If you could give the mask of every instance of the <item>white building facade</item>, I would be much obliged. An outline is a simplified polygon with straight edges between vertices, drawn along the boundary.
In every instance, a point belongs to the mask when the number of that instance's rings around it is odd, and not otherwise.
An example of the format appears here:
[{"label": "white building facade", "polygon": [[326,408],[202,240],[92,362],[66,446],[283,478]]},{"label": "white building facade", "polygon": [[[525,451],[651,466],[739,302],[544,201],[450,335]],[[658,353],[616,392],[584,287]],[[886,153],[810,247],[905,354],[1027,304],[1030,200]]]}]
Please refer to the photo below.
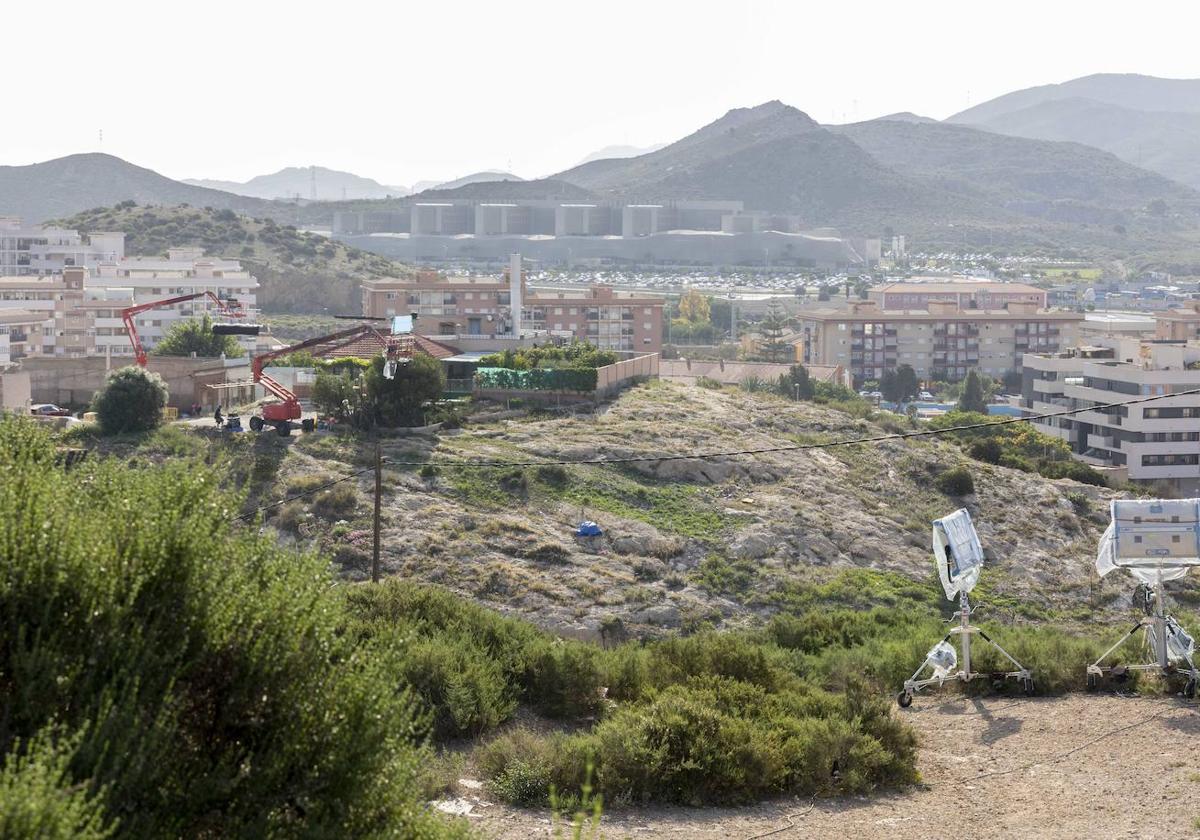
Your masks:
[{"label": "white building facade", "polygon": [[[1144,483],[1163,482],[1179,494],[1200,493],[1200,395],[1168,396],[1200,388],[1200,343],[1165,343],[1116,338],[1097,340],[1095,345],[1053,355],[1025,355],[1023,362],[1022,407],[1026,414],[1040,414],[1071,409],[1089,409],[1070,416],[1033,421],[1039,430],[1067,441],[1077,460],[1116,472],[1117,477]],[[1142,404],[1090,410],[1097,406],[1160,394],[1165,398]]]},{"label": "white building facade", "polygon": [[60,274],[66,268],[75,267],[92,268],[102,263],[122,260],[125,256],[125,234],[120,232],[94,233],[86,237],[74,230],[38,225],[26,225],[17,217],[0,217],[0,277],[37,276]]}]

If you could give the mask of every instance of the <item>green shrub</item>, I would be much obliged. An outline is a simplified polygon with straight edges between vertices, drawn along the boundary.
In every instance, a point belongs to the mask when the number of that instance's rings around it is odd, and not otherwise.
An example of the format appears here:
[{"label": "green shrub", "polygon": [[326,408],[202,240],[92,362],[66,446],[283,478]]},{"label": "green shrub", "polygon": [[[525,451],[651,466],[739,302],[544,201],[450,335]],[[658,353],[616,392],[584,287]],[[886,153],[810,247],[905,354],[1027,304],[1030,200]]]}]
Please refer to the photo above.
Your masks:
[{"label": "green shrub", "polygon": [[6,467],[0,502],[0,625],[14,630],[0,646],[2,753],[56,725],[81,734],[70,763],[73,780],[89,780],[122,837],[449,835],[450,830],[425,810],[414,782],[424,731],[407,691],[396,689],[394,660],[385,648],[366,655],[345,632],[346,603],[324,560],[282,549],[271,536],[230,524],[241,500],[221,486],[219,472],[196,463],[171,463],[152,469],[132,469],[115,458],[65,469],[53,467],[54,447],[44,434],[31,434],[21,422],[0,420],[0,462]]},{"label": "green shrub", "polygon": [[997,438],[985,438],[971,442],[969,453],[972,458],[992,464],[999,464],[1004,452],[1003,446]]},{"label": "green shrub", "polygon": [[542,806],[548,803],[550,788],[550,769],[544,765],[527,763],[519,758],[507,764],[489,783],[489,789],[501,799],[513,805],[528,807],[533,806]]},{"label": "green shrub", "polygon": [[946,495],[959,497],[974,494],[974,483],[971,473],[964,467],[959,466],[945,471],[935,477],[934,482],[935,487]]},{"label": "green shrub", "polygon": [[1060,460],[1058,461],[1044,461],[1039,464],[1038,472],[1045,477],[1054,479],[1065,478],[1096,486],[1107,486],[1103,475],[1088,465],[1074,460]]},{"label": "green shrub", "polygon": [[995,463],[1001,466],[1019,470],[1025,472],[1035,472],[1036,468],[1032,463],[1019,455],[1011,453],[1003,453]]},{"label": "green shrub", "polygon": [[297,500],[281,506],[273,520],[273,524],[279,529],[296,533],[307,515],[306,507],[301,501]]},{"label": "green shrub", "polygon": [[316,495],[312,505],[313,512],[326,519],[333,520],[352,516],[357,507],[358,501],[358,494],[354,487],[347,481],[336,485]]},{"label": "green shrub", "polygon": [[694,384],[701,388],[712,390],[720,390],[724,387],[721,381],[707,376],[701,376],[696,379]]},{"label": "green shrub", "polygon": [[98,795],[86,784],[77,783],[68,768],[79,739],[56,738],[52,727],[47,727],[26,742],[15,741],[10,747],[0,771],[0,836],[12,840],[102,840],[112,836],[114,828],[103,809],[103,791]]},{"label": "green shrub", "polygon": [[147,431],[160,425],[169,390],[161,377],[138,366],[129,366],[110,373],[101,389],[93,398],[91,409],[97,413],[101,431],[107,435]]},{"label": "green shrub", "polygon": [[535,473],[538,480],[543,483],[555,488],[561,488],[565,486],[569,483],[570,478],[569,474],[563,466],[555,464],[536,467]]}]

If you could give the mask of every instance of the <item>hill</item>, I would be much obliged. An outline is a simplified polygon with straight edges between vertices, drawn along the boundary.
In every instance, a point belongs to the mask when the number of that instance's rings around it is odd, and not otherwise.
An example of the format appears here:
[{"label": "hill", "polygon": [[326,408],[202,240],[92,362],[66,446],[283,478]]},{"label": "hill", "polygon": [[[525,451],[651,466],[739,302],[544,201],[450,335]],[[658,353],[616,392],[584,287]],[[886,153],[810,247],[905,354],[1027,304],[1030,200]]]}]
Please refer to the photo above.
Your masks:
[{"label": "hill", "polygon": [[175,181],[152,171],[107,154],[90,153],[73,155],[27,166],[0,166],[0,214],[17,215],[32,223],[69,215],[91,208],[113,205],[129,200],[142,204],[178,205],[183,204],[264,214],[270,210],[268,203],[257,199]]},{"label": "hill", "polygon": [[[964,504],[933,489],[932,476],[961,463],[974,473],[977,495],[966,500],[996,561],[988,570],[989,599],[1032,611],[1075,610],[1116,597],[1122,583],[1094,583],[1093,557],[1110,491],[970,461],[955,444],[898,441],[871,448],[845,448],[704,461],[649,462],[609,468],[585,467],[397,472],[385,498],[384,563],[388,571],[431,581],[565,635],[596,638],[607,620],[634,634],[657,634],[702,622],[738,628],[807,597],[814,587],[830,585],[852,603],[881,603],[903,591],[938,607],[928,549],[929,521]],[[384,454],[397,461],[454,460],[532,461],[743,449],[864,436],[878,429],[839,410],[738,391],[714,391],[667,381],[631,389],[595,416],[473,416],[463,431],[433,439],[386,439]],[[287,481],[313,483],[368,455],[368,443],[303,438],[280,467]],[[286,533],[320,541],[341,559],[351,579],[364,575],[364,557],[359,544],[304,526],[305,507],[292,506],[276,523]],[[577,540],[572,531],[579,519],[594,519],[606,533],[600,540]]]},{"label": "hill", "polygon": [[413,197],[423,199],[438,199],[457,198],[500,201],[517,199],[534,200],[539,199],[584,200],[596,197],[591,191],[560,179],[539,179],[535,180],[522,180],[478,181],[454,187],[439,187],[419,193]]},{"label": "hill", "polygon": [[1022,137],[1083,143],[1110,152],[1123,160],[1195,188],[1200,188],[1200,113],[1139,110],[1085,98],[1073,97],[1049,100],[974,123],[977,127],[1004,134]]},{"label": "hill", "polygon": [[554,176],[605,196],[647,201],[677,198],[700,199],[742,199],[750,209],[800,213],[811,225],[838,224],[867,233],[891,222],[904,227],[916,217],[928,222],[944,221],[962,213],[974,218],[1001,219],[1006,215],[968,198],[945,193],[933,186],[917,182],[885,166],[847,138],[821,127],[805,113],[777,101],[750,108],[736,109],[694,133],[655,152],[626,160],[600,160],[580,166]]},{"label": "hill", "polygon": [[655,144],[645,147],[639,147],[628,145],[609,145],[585,155],[575,166],[579,166],[598,160],[613,159],[621,159],[635,157],[653,152],[662,148],[667,144]]},{"label": "hill", "polygon": [[1133,74],[1095,74],[1065,82],[1034,87],[1011,92],[979,104],[951,116],[945,121],[963,124],[982,124],[1003,115],[1049,101],[1076,98],[1081,98],[1141,111],[1161,111],[1187,113],[1200,113],[1200,79],[1169,79]]},{"label": "hill", "polygon": [[452,190],[472,184],[494,182],[520,182],[526,180],[511,173],[493,170],[488,170],[474,173],[449,181],[440,183],[430,188],[434,190]]},{"label": "hill", "polygon": [[296,198],[323,201],[366,199],[381,199],[406,195],[410,192],[406,187],[384,185],[374,180],[350,173],[317,166],[304,167],[288,167],[271,174],[257,176],[245,182],[193,179],[185,179],[183,183],[225,191],[240,195],[270,200]]},{"label": "hill", "polygon": [[1132,215],[1144,212],[1148,204],[1157,199],[1175,202],[1192,202],[1200,198],[1194,190],[1125,162],[1111,154],[1086,145],[1006,136],[965,126],[884,118],[872,121],[836,127],[831,130],[848,137],[877,160],[903,174],[957,194],[969,196],[1014,213],[1057,221],[1114,225],[1128,222]]},{"label": "hill", "polygon": [[100,230],[124,230],[129,255],[158,255],[173,246],[199,246],[208,254],[240,260],[258,279],[262,287],[258,295],[259,306],[267,312],[354,314],[361,312],[359,285],[363,278],[403,275],[408,269],[390,260],[266,218],[241,217],[232,211],[190,207],[122,206],[94,209],[58,220],[65,227],[86,232]]}]

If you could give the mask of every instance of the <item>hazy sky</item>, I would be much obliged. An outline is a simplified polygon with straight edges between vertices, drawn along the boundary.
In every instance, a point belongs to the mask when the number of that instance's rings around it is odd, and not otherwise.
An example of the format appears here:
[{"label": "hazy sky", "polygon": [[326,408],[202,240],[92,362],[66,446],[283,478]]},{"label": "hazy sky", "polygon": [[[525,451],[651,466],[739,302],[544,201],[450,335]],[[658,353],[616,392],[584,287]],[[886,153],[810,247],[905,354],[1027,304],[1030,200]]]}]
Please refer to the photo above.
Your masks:
[{"label": "hazy sky", "polygon": [[557,1],[271,2],[267,0],[85,3],[68,0],[52,4],[12,3],[3,18],[3,64],[10,101],[0,122],[0,164],[25,164],[83,151],[103,150],[175,178],[204,177],[241,180],[290,165],[322,164],[395,184],[454,177],[485,168],[508,169],[526,177],[550,174],[609,144],[645,145],[677,139],[733,108],[780,98],[823,122],[853,121],[904,110],[940,118],[1004,92],[1098,72],[1135,72],[1170,77],[1200,77],[1200,5],[1191,0],[1119,2],[1105,0],[805,2],[801,0],[653,0]]}]

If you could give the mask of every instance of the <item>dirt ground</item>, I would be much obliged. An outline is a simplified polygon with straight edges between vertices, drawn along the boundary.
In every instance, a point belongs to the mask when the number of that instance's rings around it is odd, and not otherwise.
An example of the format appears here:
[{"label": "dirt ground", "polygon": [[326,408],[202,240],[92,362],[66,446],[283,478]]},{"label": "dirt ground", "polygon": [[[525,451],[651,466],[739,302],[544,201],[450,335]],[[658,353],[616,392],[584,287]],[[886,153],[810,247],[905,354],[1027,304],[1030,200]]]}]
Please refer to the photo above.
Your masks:
[{"label": "dirt ground", "polygon": [[[1200,814],[1200,771],[1194,750],[1200,730],[1200,707],[1174,698],[1146,698],[1105,695],[1076,695],[1055,699],[918,697],[911,708],[899,712],[921,735],[919,763],[923,784],[900,794],[815,801],[782,800],[742,809],[658,807],[605,812],[601,825],[603,838],[780,838],[838,838],[858,840],[953,836],[963,838],[1171,838],[1200,836],[1194,822]],[[548,836],[551,827],[545,812],[524,811],[489,802],[477,792],[462,791],[472,804],[470,821],[483,836],[511,840]]]}]

